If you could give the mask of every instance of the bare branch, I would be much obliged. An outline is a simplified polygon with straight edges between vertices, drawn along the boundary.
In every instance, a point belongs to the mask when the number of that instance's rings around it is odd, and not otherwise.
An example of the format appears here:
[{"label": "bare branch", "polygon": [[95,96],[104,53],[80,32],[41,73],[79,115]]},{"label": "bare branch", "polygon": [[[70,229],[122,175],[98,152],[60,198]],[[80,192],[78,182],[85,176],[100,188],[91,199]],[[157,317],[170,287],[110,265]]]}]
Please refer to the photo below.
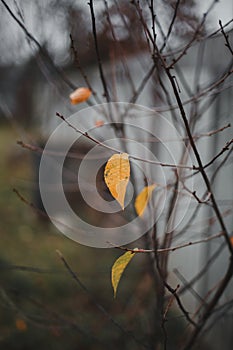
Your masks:
[{"label": "bare branch", "polygon": [[214,239],[219,238],[223,236],[223,233],[221,232],[215,235],[195,241],[192,241],[175,246],[172,246],[168,248],[155,249],[131,248],[120,246],[116,246],[111,244],[111,242],[108,242],[112,247],[126,251],[129,251],[133,253],[153,253],[153,252],[158,254],[163,253],[169,252],[173,252],[180,249],[185,248],[189,246],[192,246],[197,244],[206,243]]},{"label": "bare branch", "polygon": [[107,311],[102,305],[98,303],[88,289],[82,282],[77,275],[72,269],[63,255],[59,250],[56,250],[57,253],[59,257],[63,263],[65,267],[74,280],[79,286],[88,296],[90,300],[99,311],[115,326],[126,336],[132,338],[136,343],[141,345],[145,348],[149,348],[145,344],[140,342],[130,331],[130,333],[125,330]]},{"label": "bare branch", "polygon": [[95,48],[97,59],[99,70],[100,76],[102,83],[104,91],[104,95],[107,101],[107,102],[111,102],[111,100],[107,84],[104,73],[101,59],[98,42],[97,35],[96,27],[96,23],[94,9],[93,0],[90,0],[90,1],[88,4],[90,8],[91,14],[92,26],[92,30],[94,41]]},{"label": "bare branch", "polygon": [[[113,152],[119,153],[123,152],[102,142],[93,137],[89,134],[86,132],[84,132],[77,128],[73,125],[63,116],[59,113],[57,111],[56,115],[61,119],[70,127],[75,131],[77,132],[91,141],[92,141],[100,146]],[[178,165],[172,164],[164,163],[142,158],[129,154],[129,158],[152,164],[158,165],[163,167],[180,168],[192,170],[197,170],[198,168],[194,166],[189,166],[182,164],[176,164]]]},{"label": "bare branch", "polygon": [[199,322],[198,327],[194,330],[192,335],[183,349],[184,350],[190,350],[199,334],[205,325],[207,321],[211,315],[214,309],[225,290],[229,283],[233,275],[233,261],[232,256],[231,256],[228,268],[226,273],[220,285],[211,301],[209,303],[203,315],[201,320]]},{"label": "bare branch", "polygon": [[[72,52],[73,52],[76,65],[80,72],[88,88],[92,91],[92,95],[93,95],[97,103],[101,103],[101,100],[99,99],[97,94],[95,90],[93,90],[93,88],[87,76],[82,67],[80,62],[78,53],[76,48],[74,42],[72,35],[70,33],[70,39],[71,43],[70,45]],[[85,101],[90,105],[92,105],[89,100]]]},{"label": "bare branch", "polygon": [[174,13],[169,27],[168,30],[167,34],[164,40],[164,42],[160,50],[161,54],[162,53],[172,32],[173,27],[175,22],[175,20],[177,16],[177,12],[179,7],[180,1],[181,0],[177,0],[175,6]]},{"label": "bare branch", "polygon": [[225,45],[229,50],[232,56],[233,56],[233,50],[231,46],[229,41],[229,37],[224,30],[224,28],[223,28],[221,20],[219,20],[219,24],[221,29],[221,33],[222,33],[224,37],[226,42]]},{"label": "bare branch", "polygon": [[229,150],[229,146],[233,143],[233,139],[231,139],[231,140],[226,143],[226,144],[218,154],[214,156],[212,160],[211,160],[206,164],[205,164],[203,168],[204,168],[204,169],[208,167],[215,162],[216,159],[218,158],[224,153]]},{"label": "bare branch", "polygon": [[186,54],[188,50],[197,39],[205,23],[207,17],[214,7],[218,1],[219,0],[213,0],[208,9],[203,15],[203,17],[200,23],[197,27],[194,33],[192,38],[187,44],[181,53],[174,59],[173,59],[171,64],[167,67],[169,70]]},{"label": "bare branch", "polygon": [[179,93],[176,85],[174,81],[173,77],[170,72],[170,69],[166,64],[163,58],[159,53],[159,51],[156,52],[159,56],[165,71],[170,82],[180,110],[181,117],[184,123],[189,140],[195,156],[198,163],[199,169],[207,188],[209,193],[211,194],[210,196],[213,206],[213,208],[215,212],[223,232],[224,232],[224,236],[228,247],[231,254],[233,257],[233,248],[229,238],[229,234],[228,233],[220,211],[214,195],[212,191],[211,185],[208,177],[204,169],[201,158],[199,152],[197,148],[190,129],[189,124]]}]

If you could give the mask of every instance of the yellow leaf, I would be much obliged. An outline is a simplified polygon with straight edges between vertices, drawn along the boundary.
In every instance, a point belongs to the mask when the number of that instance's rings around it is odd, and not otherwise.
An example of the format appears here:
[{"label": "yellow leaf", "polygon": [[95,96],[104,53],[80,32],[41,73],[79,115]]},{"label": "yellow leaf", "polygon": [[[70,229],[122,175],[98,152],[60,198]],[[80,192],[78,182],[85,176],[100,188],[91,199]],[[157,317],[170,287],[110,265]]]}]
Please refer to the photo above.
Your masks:
[{"label": "yellow leaf", "polygon": [[143,189],[138,195],[136,198],[135,203],[135,209],[138,215],[141,216],[142,216],[151,197],[152,193],[156,186],[155,184],[148,186],[143,188]]},{"label": "yellow leaf", "polygon": [[85,101],[89,98],[91,94],[91,90],[87,88],[83,87],[77,89],[72,93],[71,93],[69,97],[70,97],[70,102],[73,104],[77,104]]},{"label": "yellow leaf", "polygon": [[108,161],[105,167],[104,175],[104,179],[107,186],[110,192],[114,198],[118,201],[124,211],[124,202],[126,190],[130,175],[130,165],[127,152],[121,154],[114,154]]},{"label": "yellow leaf", "polygon": [[127,266],[135,254],[134,252],[128,251],[119,257],[115,262],[112,267],[111,274],[111,279],[114,292],[114,299],[116,296],[117,290],[119,282],[124,271]]},{"label": "yellow leaf", "polygon": [[16,328],[20,331],[26,331],[27,329],[27,325],[25,321],[23,319],[17,318],[15,322],[16,326]]}]

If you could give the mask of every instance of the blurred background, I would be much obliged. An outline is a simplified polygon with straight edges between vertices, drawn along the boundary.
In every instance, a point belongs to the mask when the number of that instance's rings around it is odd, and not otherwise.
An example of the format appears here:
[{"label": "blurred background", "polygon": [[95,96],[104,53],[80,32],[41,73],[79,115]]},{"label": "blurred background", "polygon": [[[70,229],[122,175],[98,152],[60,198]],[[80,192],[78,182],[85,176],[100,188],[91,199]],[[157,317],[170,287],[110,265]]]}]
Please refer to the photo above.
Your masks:
[{"label": "blurred background", "polygon": [[[39,2],[28,0],[0,1],[0,6],[0,182],[0,309],[0,349],[21,349],[104,349],[108,347],[127,349],[143,348],[148,338],[152,344],[158,333],[153,327],[153,280],[149,271],[149,256],[137,256],[133,265],[128,268],[119,290],[119,296],[114,301],[110,278],[110,268],[121,252],[111,249],[98,249],[81,246],[62,235],[49,221],[47,217],[30,207],[31,201],[39,210],[43,210],[38,187],[38,174],[40,154],[21,147],[17,141],[43,148],[47,139],[59,122],[55,112],[68,116],[88,105],[71,106],[68,95],[77,87],[90,85],[95,93],[90,103],[105,102],[99,74],[89,6],[86,1],[43,0]],[[144,78],[150,63],[147,52],[147,43],[137,15],[128,1],[100,1],[94,1],[98,42],[112,100],[137,103],[166,112],[167,99],[158,84],[158,77],[155,73],[137,97],[137,90]],[[224,70],[232,64],[232,59],[225,47],[222,36],[213,34],[219,30],[219,19],[226,25],[232,41],[232,25],[233,5],[231,0],[223,0],[215,3],[200,34],[200,38],[209,36],[209,40],[200,45],[194,45],[180,63],[187,86],[182,99],[190,98],[189,91],[194,85],[198,70],[202,70],[198,82],[200,88],[222,74]],[[192,1],[182,5],[174,31],[169,39],[170,48],[182,47],[212,2]],[[204,122],[198,125],[198,131],[216,129],[232,121],[232,80],[228,79],[222,93],[206,110],[203,105]],[[216,338],[199,344],[199,349],[219,349],[225,337],[224,349],[231,349],[232,340],[232,313],[218,327]],[[224,210],[232,206],[232,163],[221,176],[225,186],[216,186],[216,191],[224,201]],[[167,31],[174,9],[174,1],[158,1],[157,6],[159,22]],[[169,349],[176,349],[172,344],[179,341],[179,336],[184,328],[184,324],[174,311],[168,326],[172,334],[169,340]],[[233,134],[227,131],[224,136],[216,137],[208,144],[204,142],[201,147],[206,150],[206,156],[211,158]],[[200,265],[193,267],[193,260],[201,264],[203,255],[209,256],[210,251],[193,250],[188,273],[195,274]],[[74,280],[67,270],[56,252],[57,248],[63,254],[83,284]],[[210,274],[198,287],[200,293],[208,290],[207,285],[214,282]],[[158,23],[158,42],[162,42],[163,32]],[[185,258],[181,255],[176,264],[180,269]],[[16,188],[28,203],[19,198],[12,188]],[[222,274],[221,269],[216,268],[217,279]],[[187,296],[188,304],[193,305],[192,296]],[[232,218],[227,218],[227,223],[232,226]]]}]

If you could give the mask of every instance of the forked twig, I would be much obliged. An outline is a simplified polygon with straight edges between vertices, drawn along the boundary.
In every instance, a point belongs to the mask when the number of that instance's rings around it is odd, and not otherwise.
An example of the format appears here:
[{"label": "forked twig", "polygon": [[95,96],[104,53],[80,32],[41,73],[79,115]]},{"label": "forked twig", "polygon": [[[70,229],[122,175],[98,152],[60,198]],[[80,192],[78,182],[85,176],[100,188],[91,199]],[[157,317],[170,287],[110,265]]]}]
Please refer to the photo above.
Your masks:
[{"label": "forked twig", "polygon": [[221,33],[222,33],[224,37],[226,42],[225,45],[229,50],[233,57],[233,50],[231,46],[229,40],[229,38],[228,33],[227,35],[223,27],[221,20],[219,20],[219,24],[221,29]]}]

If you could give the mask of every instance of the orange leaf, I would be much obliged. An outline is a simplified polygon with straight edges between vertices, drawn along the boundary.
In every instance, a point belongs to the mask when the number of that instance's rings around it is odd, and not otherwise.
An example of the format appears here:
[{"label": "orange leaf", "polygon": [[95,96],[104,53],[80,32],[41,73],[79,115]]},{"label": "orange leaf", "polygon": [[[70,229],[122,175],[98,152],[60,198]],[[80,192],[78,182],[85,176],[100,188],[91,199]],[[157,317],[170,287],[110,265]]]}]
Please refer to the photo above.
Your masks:
[{"label": "orange leaf", "polygon": [[118,201],[124,211],[124,201],[126,190],[130,175],[130,165],[127,153],[122,153],[120,154],[114,154],[108,161],[105,168],[104,174],[104,178],[105,182],[113,197]]},{"label": "orange leaf", "polygon": [[17,318],[15,324],[16,324],[16,328],[20,331],[26,331],[27,329],[27,325],[25,321],[23,319]]},{"label": "orange leaf", "polygon": [[91,95],[91,93],[92,93],[90,89],[83,87],[77,89],[72,93],[71,93],[69,97],[70,97],[70,102],[75,105],[76,104],[86,101]]},{"label": "orange leaf", "polygon": [[233,235],[231,238],[230,236],[230,240],[232,247],[233,245]]},{"label": "orange leaf", "polygon": [[104,125],[104,121],[102,120],[97,120],[95,123],[96,128],[97,127],[100,127]]}]

